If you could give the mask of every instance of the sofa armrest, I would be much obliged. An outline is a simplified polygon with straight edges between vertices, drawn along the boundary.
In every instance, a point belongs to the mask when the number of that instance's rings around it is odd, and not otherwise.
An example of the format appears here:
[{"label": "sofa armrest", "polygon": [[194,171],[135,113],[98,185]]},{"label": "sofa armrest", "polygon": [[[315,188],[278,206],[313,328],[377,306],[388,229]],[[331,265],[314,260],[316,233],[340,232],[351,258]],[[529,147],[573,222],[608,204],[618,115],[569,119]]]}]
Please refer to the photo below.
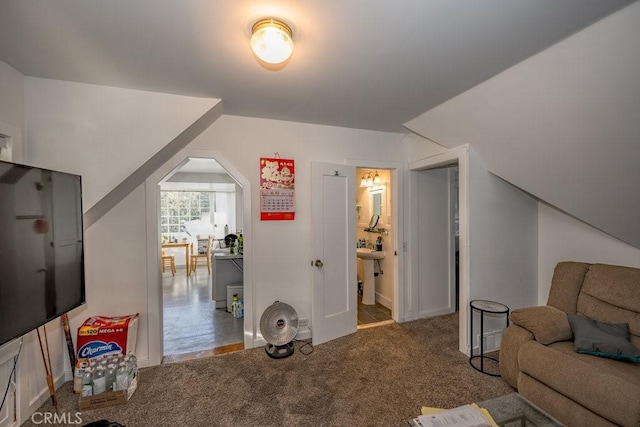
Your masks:
[{"label": "sofa armrest", "polygon": [[519,372],[518,357],[518,353],[521,346],[525,343],[534,340],[533,334],[526,329],[512,323],[504,332],[501,341],[499,353],[499,369],[502,377],[508,384],[517,389],[517,380]]},{"label": "sofa armrest", "polygon": [[529,331],[533,334],[535,340],[544,345],[548,345],[555,342],[571,340],[573,337],[572,330],[566,313],[552,306],[536,306],[513,310],[510,316],[510,320],[515,324]]},{"label": "sofa armrest", "polygon": [[513,387],[517,389],[517,382],[519,371],[518,356],[521,346],[527,342],[535,340],[545,345],[555,342],[573,339],[572,331],[566,313],[552,306],[535,306],[513,310],[509,318],[512,323],[504,332],[500,346],[499,365],[502,378]]}]

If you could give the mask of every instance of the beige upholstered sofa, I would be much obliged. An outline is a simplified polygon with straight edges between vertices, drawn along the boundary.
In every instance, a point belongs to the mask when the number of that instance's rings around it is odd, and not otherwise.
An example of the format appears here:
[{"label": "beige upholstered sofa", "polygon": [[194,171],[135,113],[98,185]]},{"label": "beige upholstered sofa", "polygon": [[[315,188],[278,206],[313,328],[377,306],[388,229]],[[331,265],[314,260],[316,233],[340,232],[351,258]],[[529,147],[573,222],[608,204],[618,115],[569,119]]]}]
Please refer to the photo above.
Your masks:
[{"label": "beige upholstered sofa", "polygon": [[603,322],[629,324],[630,340],[636,347],[640,347],[640,269],[610,265],[562,262],[555,267],[547,305],[514,310],[510,316],[511,324],[504,333],[500,350],[500,370],[503,378],[521,394],[562,422],[570,426],[607,426],[611,425],[640,426],[640,363],[576,353],[573,346],[573,336],[566,314],[578,314]]}]

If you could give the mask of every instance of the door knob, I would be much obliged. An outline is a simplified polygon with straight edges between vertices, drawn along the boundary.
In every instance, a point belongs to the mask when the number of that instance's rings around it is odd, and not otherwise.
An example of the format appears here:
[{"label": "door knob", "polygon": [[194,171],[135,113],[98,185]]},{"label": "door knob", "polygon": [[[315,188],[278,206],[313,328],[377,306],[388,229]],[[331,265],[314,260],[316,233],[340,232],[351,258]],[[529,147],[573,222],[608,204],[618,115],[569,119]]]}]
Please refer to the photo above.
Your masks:
[{"label": "door knob", "polygon": [[323,263],[320,259],[316,260],[314,264],[317,268],[321,268],[323,267]]}]

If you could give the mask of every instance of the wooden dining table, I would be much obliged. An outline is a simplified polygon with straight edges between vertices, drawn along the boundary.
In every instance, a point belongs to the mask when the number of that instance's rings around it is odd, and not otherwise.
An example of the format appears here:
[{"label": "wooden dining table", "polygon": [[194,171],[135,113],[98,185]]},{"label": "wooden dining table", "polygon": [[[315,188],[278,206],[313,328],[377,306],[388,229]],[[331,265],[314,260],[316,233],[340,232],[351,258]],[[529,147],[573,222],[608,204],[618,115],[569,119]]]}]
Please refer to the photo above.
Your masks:
[{"label": "wooden dining table", "polygon": [[162,243],[162,247],[163,249],[184,247],[185,251],[186,273],[187,276],[189,276],[191,272],[190,269],[191,269],[190,256],[190,247],[191,243],[189,242],[176,242],[172,243]]}]

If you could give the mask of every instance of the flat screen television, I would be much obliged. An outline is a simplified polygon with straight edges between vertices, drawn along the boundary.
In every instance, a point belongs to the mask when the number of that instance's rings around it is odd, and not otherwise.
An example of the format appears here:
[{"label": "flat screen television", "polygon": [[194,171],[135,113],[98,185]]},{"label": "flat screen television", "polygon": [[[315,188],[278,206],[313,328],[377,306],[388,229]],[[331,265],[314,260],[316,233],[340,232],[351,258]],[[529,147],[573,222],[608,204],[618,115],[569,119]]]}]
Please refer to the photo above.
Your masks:
[{"label": "flat screen television", "polygon": [[85,287],[83,249],[82,197],[81,176],[8,162],[0,161],[0,345],[20,336],[85,303]]}]

